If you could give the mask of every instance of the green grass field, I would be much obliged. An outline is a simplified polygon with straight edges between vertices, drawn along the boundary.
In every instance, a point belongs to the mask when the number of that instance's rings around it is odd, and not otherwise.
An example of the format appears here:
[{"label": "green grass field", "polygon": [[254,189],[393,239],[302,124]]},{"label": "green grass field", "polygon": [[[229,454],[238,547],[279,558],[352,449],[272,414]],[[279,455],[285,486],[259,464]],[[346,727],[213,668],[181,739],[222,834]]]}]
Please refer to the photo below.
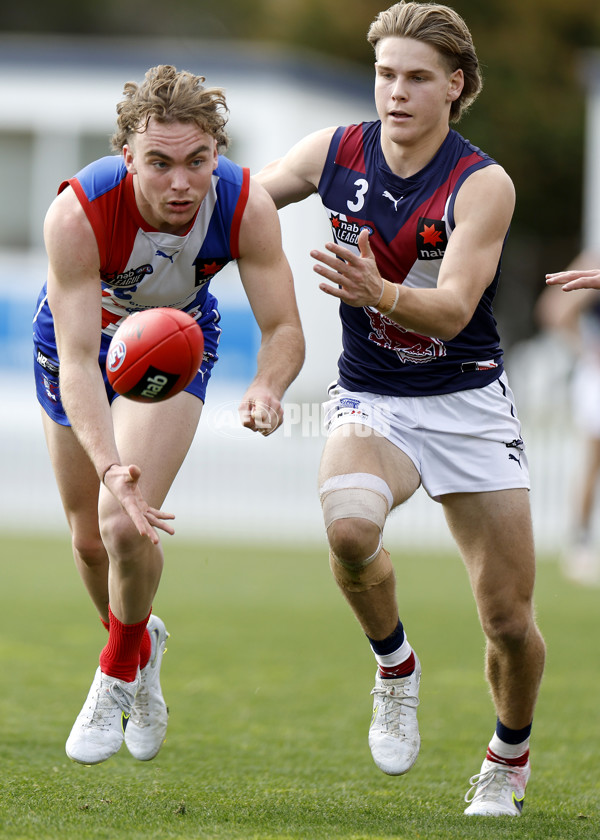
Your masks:
[{"label": "green grass field", "polygon": [[532,746],[533,773],[522,819],[465,818],[462,814],[469,776],[477,772],[495,721],[482,670],[483,642],[465,573],[456,556],[407,555],[391,546],[399,576],[403,620],[423,665],[420,719],[423,751],[407,777],[387,778],[373,765],[367,743],[374,665],[366,640],[332,583],[324,549],[201,545],[166,539],[166,570],[155,607],[171,633],[161,681],[171,711],[168,740],[154,762],[138,763],[125,750],[96,768],[74,765],[65,755],[64,742],[89,688],[105,636],[75,571],[67,539],[15,538],[0,536],[2,561],[0,663],[0,837],[44,840],[203,838],[399,838],[406,840],[448,838],[591,838],[600,837],[600,679],[598,590],[583,589],[563,580],[554,562],[540,562],[537,596],[538,619],[548,645],[547,669],[534,726]]}]

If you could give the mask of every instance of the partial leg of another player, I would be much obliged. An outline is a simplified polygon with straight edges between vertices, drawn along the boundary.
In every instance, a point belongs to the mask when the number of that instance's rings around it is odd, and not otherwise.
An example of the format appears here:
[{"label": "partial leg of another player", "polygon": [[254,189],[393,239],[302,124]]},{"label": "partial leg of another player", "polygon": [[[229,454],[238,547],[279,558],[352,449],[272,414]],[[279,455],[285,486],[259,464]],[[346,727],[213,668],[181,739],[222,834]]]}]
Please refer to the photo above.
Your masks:
[{"label": "partial leg of another player", "polygon": [[389,554],[382,546],[382,533],[389,510],[413,494],[420,484],[420,478],[410,459],[396,447],[365,427],[348,424],[333,431],[326,444],[320,468],[320,492],[330,549],[330,564],[337,584],[368,638],[378,666],[375,680],[373,714],[369,735],[369,743],[374,761],[381,770],[390,775],[402,775],[412,767],[418,755],[420,744],[417,716],[418,697],[421,669],[419,661],[406,638],[397,605],[395,576]]},{"label": "partial leg of another player", "polygon": [[[581,480],[575,495],[577,505],[572,539],[569,542],[562,560],[562,570],[566,577],[580,584],[591,586],[600,586],[600,556],[593,538],[593,519],[600,478],[600,436],[597,431],[597,415],[594,419],[594,428],[585,432],[585,447]],[[596,373],[590,387],[598,384],[598,374]]]},{"label": "partial leg of another player", "polygon": [[471,778],[472,786],[466,797],[468,815],[520,815],[530,773],[529,742],[535,707],[544,667],[545,645],[535,622],[533,604],[535,561],[528,490],[518,489],[476,494],[454,494],[443,497],[442,502],[448,523],[466,564],[486,641],[486,672],[497,717],[496,727],[479,774]]}]

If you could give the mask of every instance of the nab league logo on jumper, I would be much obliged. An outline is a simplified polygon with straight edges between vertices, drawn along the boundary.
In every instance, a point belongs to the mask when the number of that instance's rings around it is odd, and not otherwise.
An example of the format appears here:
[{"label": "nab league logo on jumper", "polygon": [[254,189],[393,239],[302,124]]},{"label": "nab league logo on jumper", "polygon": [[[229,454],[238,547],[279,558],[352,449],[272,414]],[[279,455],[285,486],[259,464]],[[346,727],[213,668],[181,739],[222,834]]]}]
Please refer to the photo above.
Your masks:
[{"label": "nab league logo on jumper", "polygon": [[372,235],[373,229],[367,225],[357,223],[348,221],[340,217],[340,214],[333,214],[330,218],[331,225],[334,237],[337,242],[347,245],[351,245],[358,246],[358,237],[361,231],[366,228]]},{"label": "nab league logo on jumper", "polygon": [[109,285],[115,287],[131,287],[136,285],[142,280],[143,276],[153,273],[153,267],[149,264],[145,264],[139,267],[130,269],[123,273],[101,274],[102,280]]},{"label": "nab league logo on jumper", "polygon": [[446,230],[445,221],[420,217],[417,224],[416,244],[418,257],[423,260],[434,260],[443,258],[448,241]]}]

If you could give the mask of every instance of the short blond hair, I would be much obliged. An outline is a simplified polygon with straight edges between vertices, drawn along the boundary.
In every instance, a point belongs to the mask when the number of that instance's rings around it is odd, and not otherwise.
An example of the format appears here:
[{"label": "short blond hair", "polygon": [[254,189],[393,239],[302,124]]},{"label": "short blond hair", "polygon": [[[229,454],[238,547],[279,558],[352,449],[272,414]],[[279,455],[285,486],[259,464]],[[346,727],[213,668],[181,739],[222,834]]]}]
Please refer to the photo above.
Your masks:
[{"label": "short blond hair", "polygon": [[410,38],[427,43],[437,50],[451,73],[461,68],[464,76],[464,86],[460,96],[451,104],[450,121],[457,122],[474,101],[482,89],[483,83],[480,67],[470,31],[461,16],[450,7],[434,3],[405,2],[401,1],[378,14],[369,29],[367,38],[377,54],[377,44],[386,37],[399,37]]},{"label": "short blond hair", "polygon": [[117,129],[111,139],[112,148],[119,153],[134,133],[144,132],[151,117],[162,123],[179,122],[196,123],[200,129],[214,138],[219,149],[226,150],[230,141],[225,129],[228,118],[228,111],[223,89],[202,87],[206,78],[184,71],[177,71],[173,65],[159,65],[148,70],[141,84],[130,81],[125,84],[123,92],[125,98],[117,105]]}]

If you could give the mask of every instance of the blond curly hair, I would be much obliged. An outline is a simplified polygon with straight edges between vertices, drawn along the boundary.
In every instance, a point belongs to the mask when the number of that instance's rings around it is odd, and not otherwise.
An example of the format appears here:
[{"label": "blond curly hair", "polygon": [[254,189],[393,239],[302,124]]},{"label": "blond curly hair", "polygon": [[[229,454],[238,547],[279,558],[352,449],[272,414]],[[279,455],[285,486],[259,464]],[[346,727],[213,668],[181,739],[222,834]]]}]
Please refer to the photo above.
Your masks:
[{"label": "blond curly hair", "polygon": [[225,129],[229,114],[223,90],[219,88],[203,88],[205,78],[186,71],[178,71],[173,65],[159,65],[148,70],[141,84],[130,81],[125,84],[123,92],[125,98],[117,105],[117,128],[111,139],[112,148],[120,153],[133,134],[145,131],[151,117],[162,123],[179,122],[197,123],[200,129],[214,138],[220,151],[227,149],[230,141]]}]

